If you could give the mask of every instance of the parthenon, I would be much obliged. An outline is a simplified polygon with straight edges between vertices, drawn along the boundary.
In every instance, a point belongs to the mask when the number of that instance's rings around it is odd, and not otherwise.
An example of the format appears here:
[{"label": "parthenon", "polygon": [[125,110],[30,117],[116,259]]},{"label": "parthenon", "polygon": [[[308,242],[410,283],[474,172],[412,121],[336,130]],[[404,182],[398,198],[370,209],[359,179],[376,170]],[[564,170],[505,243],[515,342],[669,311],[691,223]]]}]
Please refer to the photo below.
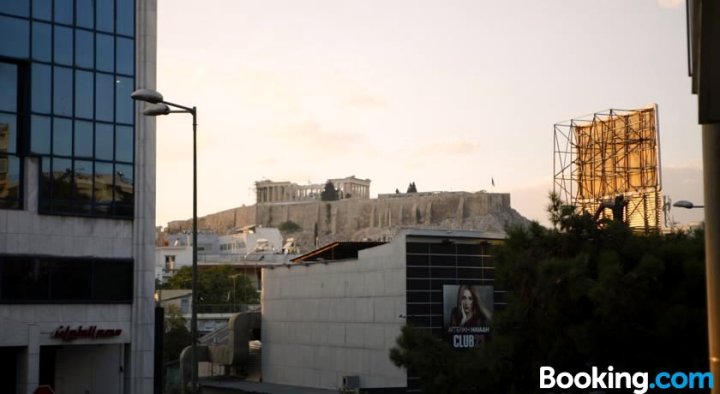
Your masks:
[{"label": "parthenon", "polygon": [[[257,197],[257,204],[270,203],[320,200],[321,193],[324,191],[325,183],[321,183],[302,185],[287,181],[281,181],[277,182],[269,180],[265,180],[255,182]],[[340,199],[370,199],[370,179],[359,179],[352,175],[348,177],[342,178],[328,179],[332,183],[338,192]]]}]

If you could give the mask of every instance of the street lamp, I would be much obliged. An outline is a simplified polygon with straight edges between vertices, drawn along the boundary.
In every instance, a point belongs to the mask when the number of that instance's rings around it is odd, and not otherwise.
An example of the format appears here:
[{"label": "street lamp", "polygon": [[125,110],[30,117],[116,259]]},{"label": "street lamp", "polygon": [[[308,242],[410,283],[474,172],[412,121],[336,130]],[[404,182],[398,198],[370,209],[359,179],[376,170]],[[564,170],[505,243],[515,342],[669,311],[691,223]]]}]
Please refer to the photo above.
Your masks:
[{"label": "street lamp", "polygon": [[679,200],[672,205],[675,207],[685,208],[687,209],[700,208],[704,208],[704,205],[694,205],[692,202],[684,200]]},{"label": "street lamp", "polygon": [[238,273],[236,274],[230,275],[229,278],[231,278],[233,282],[233,312],[236,312],[235,308],[237,307],[236,292],[236,278],[243,275],[244,274]]},{"label": "street lamp", "polygon": [[[191,288],[192,292],[191,329],[191,389],[192,393],[198,393],[198,368],[197,329],[197,257],[197,147],[196,141],[197,127],[197,107],[192,108],[169,102],[164,100],[163,95],[154,90],[146,89],[140,89],[134,91],[131,95],[132,100],[143,101],[151,104],[143,111],[143,115],[150,116],[167,115],[171,113],[189,113],[192,115],[193,129],[193,216],[192,233],[193,241],[192,264],[192,281]],[[172,111],[170,107],[177,108]]]}]

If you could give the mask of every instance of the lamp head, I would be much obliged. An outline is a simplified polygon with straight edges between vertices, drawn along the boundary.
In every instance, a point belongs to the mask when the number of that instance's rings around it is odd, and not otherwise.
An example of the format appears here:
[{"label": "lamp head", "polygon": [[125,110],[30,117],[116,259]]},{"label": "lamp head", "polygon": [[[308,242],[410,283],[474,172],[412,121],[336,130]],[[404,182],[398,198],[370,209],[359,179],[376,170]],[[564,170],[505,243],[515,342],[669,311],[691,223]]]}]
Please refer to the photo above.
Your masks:
[{"label": "lamp head", "polygon": [[131,95],[132,100],[144,101],[150,103],[160,103],[164,101],[162,94],[154,90],[148,89],[137,89]]},{"label": "lamp head", "polygon": [[151,104],[147,106],[143,112],[144,115],[149,116],[167,115],[170,113],[170,109],[167,104],[163,104],[157,103],[159,104]]},{"label": "lamp head", "polygon": [[691,209],[695,206],[694,205],[692,202],[684,200],[678,200],[680,201],[676,201],[673,205],[675,207],[679,207],[684,208]]}]

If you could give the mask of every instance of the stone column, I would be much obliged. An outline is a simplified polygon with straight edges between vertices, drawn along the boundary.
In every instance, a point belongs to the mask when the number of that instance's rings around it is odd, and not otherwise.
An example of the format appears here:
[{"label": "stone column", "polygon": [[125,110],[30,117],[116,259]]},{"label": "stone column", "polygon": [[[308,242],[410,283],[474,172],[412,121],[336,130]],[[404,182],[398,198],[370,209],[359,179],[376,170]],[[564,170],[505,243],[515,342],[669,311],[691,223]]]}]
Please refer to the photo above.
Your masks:
[{"label": "stone column", "polygon": [[19,352],[18,359],[17,383],[18,389],[18,393],[32,394],[39,385],[40,345],[39,347],[38,328],[36,325],[29,325],[27,330],[28,334],[28,346]]}]

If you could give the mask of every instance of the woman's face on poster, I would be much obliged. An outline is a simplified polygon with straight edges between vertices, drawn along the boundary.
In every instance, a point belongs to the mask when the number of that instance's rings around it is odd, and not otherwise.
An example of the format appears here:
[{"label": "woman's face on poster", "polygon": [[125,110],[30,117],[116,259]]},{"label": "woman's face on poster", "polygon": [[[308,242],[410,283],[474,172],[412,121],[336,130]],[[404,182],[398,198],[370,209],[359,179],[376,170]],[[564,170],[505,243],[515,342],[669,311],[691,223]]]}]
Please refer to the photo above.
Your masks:
[{"label": "woman's face on poster", "polygon": [[464,289],[461,295],[461,305],[464,312],[467,315],[471,314],[473,309],[473,297],[471,291],[468,289]]}]

